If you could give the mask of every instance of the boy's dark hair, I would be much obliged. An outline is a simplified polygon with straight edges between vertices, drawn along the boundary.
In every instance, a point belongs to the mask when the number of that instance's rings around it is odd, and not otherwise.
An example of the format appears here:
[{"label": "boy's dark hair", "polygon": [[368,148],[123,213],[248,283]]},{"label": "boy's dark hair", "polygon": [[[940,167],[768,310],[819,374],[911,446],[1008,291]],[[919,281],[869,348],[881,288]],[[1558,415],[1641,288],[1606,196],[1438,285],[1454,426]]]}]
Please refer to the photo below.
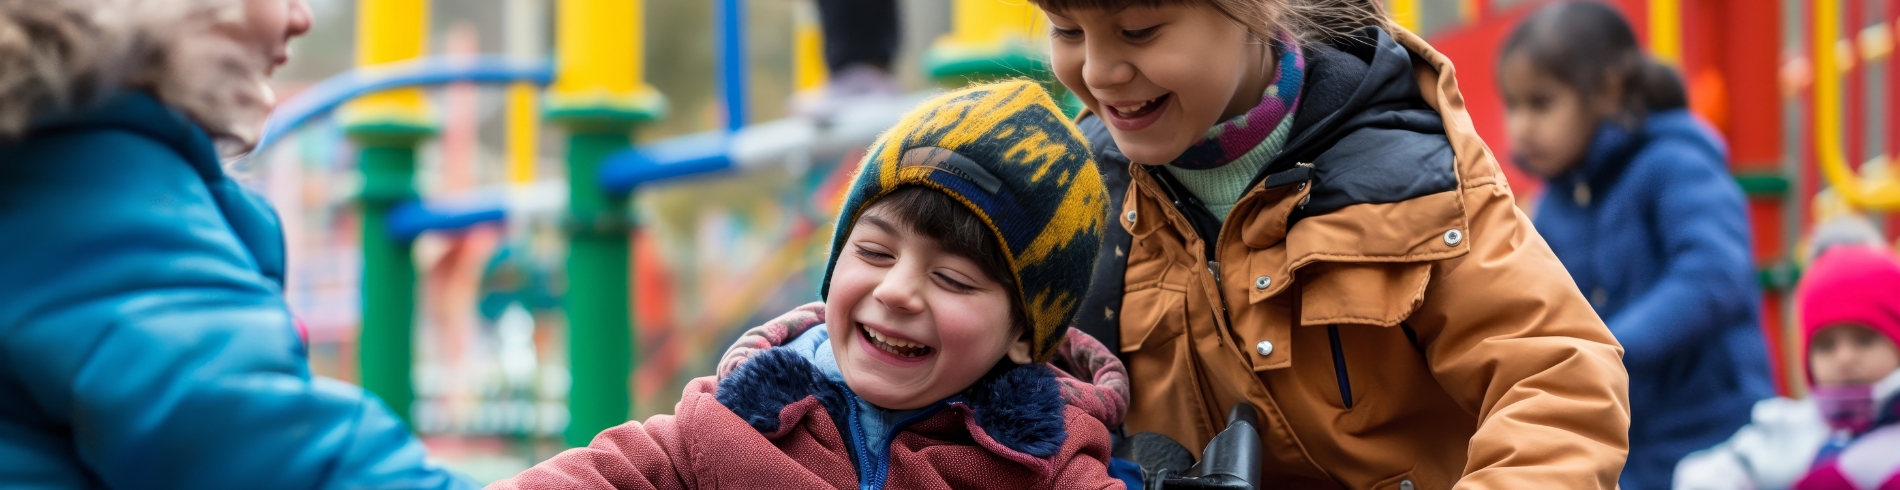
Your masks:
[{"label": "boy's dark hair", "polygon": [[1638,44],[1632,27],[1614,7],[1595,1],[1565,1],[1542,7],[1514,29],[1499,55],[1500,62],[1521,53],[1537,70],[1551,75],[1587,96],[1598,93],[1609,80],[1622,80],[1623,96],[1622,107],[1627,115],[1639,118],[1652,111],[1683,108],[1687,106],[1686,88],[1676,70],[1648,56]]},{"label": "boy's dark hair", "polygon": [[943,192],[917,185],[907,185],[899,188],[867,205],[864,212],[890,218],[899,226],[937,241],[944,252],[969,259],[977,264],[981,272],[1002,285],[1004,291],[1009,292],[1011,327],[1022,327],[1025,336],[1030,334],[1025,311],[1014,293],[1017,281],[995,232],[966,206]]}]

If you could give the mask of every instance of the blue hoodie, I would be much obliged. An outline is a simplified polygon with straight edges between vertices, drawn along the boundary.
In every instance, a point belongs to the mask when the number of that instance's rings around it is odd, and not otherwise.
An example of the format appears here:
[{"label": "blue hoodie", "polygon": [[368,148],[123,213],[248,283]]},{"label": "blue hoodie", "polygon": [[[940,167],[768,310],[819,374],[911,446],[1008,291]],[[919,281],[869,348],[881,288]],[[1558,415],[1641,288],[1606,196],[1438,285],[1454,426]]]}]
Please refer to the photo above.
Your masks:
[{"label": "blue hoodie", "polygon": [[1726,170],[1727,149],[1709,127],[1684,110],[1652,113],[1639,129],[1608,122],[1597,130],[1581,165],[1551,180],[1537,204],[1534,224],[1626,351],[1623,360],[1630,374],[1630,455],[1620,483],[1625,490],[1667,489],[1677,461],[1690,452],[1716,445],[1749,421],[1752,403],[1774,395],[1759,321],[1760,293],[1757,287],[1744,196]]},{"label": "blue hoodie", "polygon": [[352,385],[314,377],[282,296],[284,265],[283,233],[271,208],[224,175],[211,141],[199,127],[147,95],[128,92],[98,108],[41,122],[21,140],[0,147],[0,299],[0,488],[270,488],[461,488],[471,486],[428,462],[422,445],[381,401]]}]

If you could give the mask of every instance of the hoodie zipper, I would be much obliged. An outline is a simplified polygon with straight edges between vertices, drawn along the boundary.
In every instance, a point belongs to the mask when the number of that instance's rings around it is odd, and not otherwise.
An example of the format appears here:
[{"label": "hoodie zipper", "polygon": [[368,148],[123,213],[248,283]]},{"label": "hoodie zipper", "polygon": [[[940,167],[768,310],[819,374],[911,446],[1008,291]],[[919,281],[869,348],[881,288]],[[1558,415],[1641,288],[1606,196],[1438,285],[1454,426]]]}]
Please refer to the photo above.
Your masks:
[{"label": "hoodie zipper", "polygon": [[897,433],[903,428],[931,415],[948,405],[950,400],[941,401],[894,423],[887,429],[883,442],[885,449],[883,458],[874,458],[864,436],[865,430],[861,422],[858,396],[846,389],[849,423],[856,437],[855,450],[861,471],[859,489],[864,490],[882,490],[887,483],[890,457],[890,448]]}]

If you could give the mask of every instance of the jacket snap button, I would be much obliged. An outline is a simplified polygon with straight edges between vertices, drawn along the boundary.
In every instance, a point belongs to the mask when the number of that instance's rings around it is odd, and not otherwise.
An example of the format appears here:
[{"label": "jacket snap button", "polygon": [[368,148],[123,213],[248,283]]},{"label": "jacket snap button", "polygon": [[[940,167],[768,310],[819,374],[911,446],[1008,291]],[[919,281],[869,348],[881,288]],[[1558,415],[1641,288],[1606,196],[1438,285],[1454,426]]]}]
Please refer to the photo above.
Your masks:
[{"label": "jacket snap button", "polygon": [[1456,246],[1462,242],[1462,232],[1456,229],[1452,229],[1443,234],[1443,241],[1448,246]]},{"label": "jacket snap button", "polygon": [[1415,486],[1410,480],[1402,480],[1399,486],[1400,490],[1414,490]]},{"label": "jacket snap button", "polygon": [[1136,222],[1137,216],[1136,210],[1130,210],[1125,213],[1124,217],[1127,222],[1132,223]]},{"label": "jacket snap button", "polygon": [[1257,290],[1264,290],[1271,286],[1272,280],[1269,276],[1264,276],[1264,275],[1257,278],[1254,284]]},{"label": "jacket snap button", "polygon": [[1270,356],[1274,349],[1273,345],[1270,341],[1262,340],[1256,344],[1256,351],[1261,356]]}]

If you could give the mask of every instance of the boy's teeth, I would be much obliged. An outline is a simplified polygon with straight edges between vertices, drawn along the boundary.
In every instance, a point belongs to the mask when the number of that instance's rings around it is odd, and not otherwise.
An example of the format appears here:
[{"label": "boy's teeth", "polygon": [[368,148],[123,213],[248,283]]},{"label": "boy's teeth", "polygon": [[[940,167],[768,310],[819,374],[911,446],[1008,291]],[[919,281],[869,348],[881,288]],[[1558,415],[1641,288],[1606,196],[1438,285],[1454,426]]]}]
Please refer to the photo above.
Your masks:
[{"label": "boy's teeth", "polygon": [[902,357],[919,357],[930,352],[929,348],[922,345],[886,337],[874,330],[861,326],[862,330],[866,332],[873,340],[873,345],[888,353]]},{"label": "boy's teeth", "polygon": [[906,348],[923,347],[920,345],[892,338],[887,337],[872,329],[866,328],[867,331],[876,339],[883,343],[896,347],[904,347]]}]

